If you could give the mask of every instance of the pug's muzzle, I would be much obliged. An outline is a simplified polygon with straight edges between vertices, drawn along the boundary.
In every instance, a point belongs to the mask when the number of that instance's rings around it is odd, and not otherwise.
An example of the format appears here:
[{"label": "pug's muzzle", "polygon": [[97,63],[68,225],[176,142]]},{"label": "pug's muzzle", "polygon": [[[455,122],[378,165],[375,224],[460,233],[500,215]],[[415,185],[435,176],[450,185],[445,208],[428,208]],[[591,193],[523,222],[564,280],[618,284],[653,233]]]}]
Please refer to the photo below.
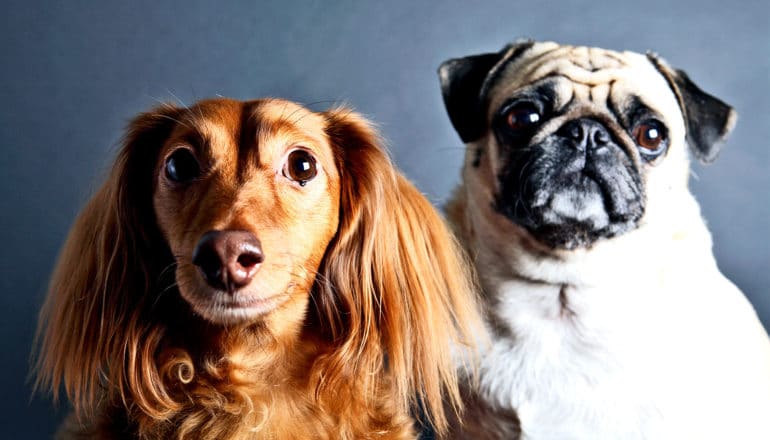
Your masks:
[{"label": "pug's muzzle", "polygon": [[[507,110],[500,115],[502,120],[495,124],[499,144],[506,146],[504,153],[506,163],[499,177],[500,188],[495,201],[495,209],[512,221],[524,227],[540,241],[552,247],[570,249],[589,245],[598,239],[612,237],[634,228],[644,213],[643,185],[631,154],[600,120],[586,117],[567,121],[553,133],[531,142],[536,131],[537,112],[520,105],[518,109]],[[530,123],[511,123],[511,112],[516,113],[513,117]]]}]

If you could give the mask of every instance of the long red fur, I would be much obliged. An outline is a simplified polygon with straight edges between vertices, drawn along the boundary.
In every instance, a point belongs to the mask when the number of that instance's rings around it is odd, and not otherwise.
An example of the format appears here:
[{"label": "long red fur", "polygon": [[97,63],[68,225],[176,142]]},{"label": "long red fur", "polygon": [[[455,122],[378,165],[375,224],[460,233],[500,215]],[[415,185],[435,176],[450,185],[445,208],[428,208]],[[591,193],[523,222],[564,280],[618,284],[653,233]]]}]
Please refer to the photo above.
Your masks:
[{"label": "long red fur", "polygon": [[264,323],[231,327],[212,324],[193,314],[174,290],[174,258],[159,227],[152,202],[162,145],[178,124],[193,124],[218,106],[242,106],[247,104],[218,99],[189,109],[162,106],[134,118],[108,179],[79,215],[60,255],[40,317],[38,333],[37,388],[51,391],[56,401],[62,384],[74,411],[59,433],[64,438],[343,438],[416,438],[412,414],[421,408],[440,435],[446,432],[447,413],[461,410],[455,360],[479,325],[473,283],[458,245],[431,204],[393,166],[376,133],[364,119],[344,108],[319,114],[340,175],[338,231],[325,249],[303,318],[300,334],[290,338],[276,337]]}]

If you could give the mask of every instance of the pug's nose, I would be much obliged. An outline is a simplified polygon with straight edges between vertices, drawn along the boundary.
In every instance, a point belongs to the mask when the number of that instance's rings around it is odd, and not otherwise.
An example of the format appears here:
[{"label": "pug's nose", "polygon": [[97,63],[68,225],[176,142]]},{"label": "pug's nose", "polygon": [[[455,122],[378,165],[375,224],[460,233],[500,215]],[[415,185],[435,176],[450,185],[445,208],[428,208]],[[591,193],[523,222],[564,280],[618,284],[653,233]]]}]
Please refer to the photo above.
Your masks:
[{"label": "pug's nose", "polygon": [[611,142],[611,137],[606,127],[601,123],[595,120],[586,118],[569,121],[558,131],[562,136],[569,140],[570,145],[577,150],[583,152],[600,148]]},{"label": "pug's nose", "polygon": [[248,284],[257,272],[264,258],[260,243],[256,236],[250,232],[238,230],[212,231],[205,232],[194,249],[192,261],[199,269],[205,280],[211,287],[232,292]]}]

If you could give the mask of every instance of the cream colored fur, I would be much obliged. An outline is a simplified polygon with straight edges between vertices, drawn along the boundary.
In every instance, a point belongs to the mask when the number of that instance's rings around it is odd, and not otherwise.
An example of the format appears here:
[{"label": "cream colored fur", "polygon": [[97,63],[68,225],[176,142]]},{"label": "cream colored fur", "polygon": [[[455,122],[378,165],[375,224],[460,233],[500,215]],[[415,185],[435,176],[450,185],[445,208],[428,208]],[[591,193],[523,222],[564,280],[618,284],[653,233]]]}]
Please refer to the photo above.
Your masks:
[{"label": "cream colored fur", "polygon": [[[490,93],[489,112],[495,111],[510,91],[556,70],[576,84],[574,88],[601,93],[604,85],[614,80],[613,93],[639,93],[665,117],[671,140],[667,157],[655,166],[643,165],[647,208],[637,230],[599,242],[589,249],[554,251],[537,244],[528,233],[491,208],[497,186],[496,139],[491,133],[469,145],[462,182],[447,210],[475,262],[493,320],[488,325],[494,340],[481,355],[480,395],[497,406],[516,409],[525,439],[770,439],[770,341],[750,304],[739,290],[720,273],[712,253],[712,242],[697,203],[687,188],[689,168],[684,122],[675,97],[663,78],[642,54],[622,53],[538,43],[525,56],[538,61],[505,73]],[[575,66],[570,58],[578,63],[589,59],[595,64],[620,60],[616,68],[601,69],[595,74]],[[472,166],[475,148],[484,150],[479,167]]]}]

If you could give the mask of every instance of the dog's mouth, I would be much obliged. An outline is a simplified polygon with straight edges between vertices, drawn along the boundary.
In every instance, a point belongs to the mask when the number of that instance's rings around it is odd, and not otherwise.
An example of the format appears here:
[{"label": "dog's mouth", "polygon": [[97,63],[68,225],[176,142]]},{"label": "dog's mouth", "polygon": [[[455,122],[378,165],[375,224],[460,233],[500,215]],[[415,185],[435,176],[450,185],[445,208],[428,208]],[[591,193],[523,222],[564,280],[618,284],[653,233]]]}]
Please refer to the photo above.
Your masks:
[{"label": "dog's mouth", "polygon": [[[212,286],[197,272],[181,266],[177,271],[177,289],[182,299],[187,302],[194,313],[203,319],[212,323],[224,325],[232,325],[257,322],[263,319],[278,309],[291,298],[297,287],[293,281],[282,283],[286,280],[266,279],[255,279],[248,285],[235,290],[223,289]],[[277,289],[271,288],[274,283],[285,284],[285,288]]]},{"label": "dog's mouth", "polygon": [[195,312],[203,318],[214,323],[228,325],[258,321],[278,308],[288,299],[288,295],[263,295],[238,291],[233,293],[225,291],[217,291],[206,287],[202,287],[193,292],[180,291],[181,296],[187,301]]},{"label": "dog's mouth", "polygon": [[279,305],[285,301],[285,297],[276,296],[266,297],[247,295],[239,295],[233,296],[227,294],[228,297],[212,302],[202,314],[209,320],[220,323],[229,324],[252,321],[269,314],[279,307]]},{"label": "dog's mouth", "polygon": [[537,146],[527,149],[526,153],[511,156],[510,165],[501,174],[501,190],[495,202],[495,209],[515,223],[523,227],[539,241],[552,248],[573,249],[590,246],[600,239],[610,238],[634,229],[644,212],[644,199],[642,181],[636,168],[629,158],[618,148],[608,148],[601,154],[576,153],[573,149]]}]

